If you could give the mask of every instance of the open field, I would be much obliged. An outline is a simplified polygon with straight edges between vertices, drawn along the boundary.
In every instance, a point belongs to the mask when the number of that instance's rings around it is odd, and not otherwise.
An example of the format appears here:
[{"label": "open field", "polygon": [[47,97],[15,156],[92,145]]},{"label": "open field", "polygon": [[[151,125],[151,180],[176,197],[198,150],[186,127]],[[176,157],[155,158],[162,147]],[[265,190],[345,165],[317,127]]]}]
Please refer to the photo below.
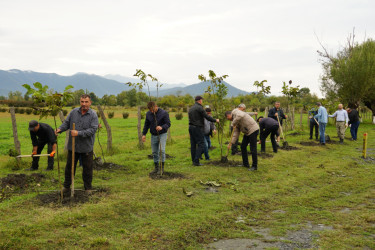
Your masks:
[{"label": "open field", "polygon": [[[129,119],[122,119],[120,111],[116,111],[115,118],[108,120],[112,128],[114,152],[106,153],[106,132],[103,128],[99,134],[106,161],[124,165],[123,169],[94,170],[93,187],[98,190],[104,190],[93,195],[86,203],[73,205],[43,204],[37,195],[48,194],[47,190],[58,190],[57,160],[53,172],[43,172],[47,165],[47,159],[41,159],[39,173],[45,175],[21,189],[13,188],[8,199],[0,202],[0,249],[30,248],[34,249],[79,248],[137,249],[144,248],[167,249],[179,249],[222,248],[248,246],[263,248],[310,248],[317,247],[325,249],[375,249],[375,126],[368,123],[360,125],[358,142],[346,140],[344,145],[333,143],[326,146],[303,146],[300,142],[308,142],[308,129],[304,120],[304,131],[289,132],[286,138],[289,144],[299,149],[291,151],[280,150],[276,155],[272,153],[271,144],[267,143],[267,152],[271,157],[259,159],[258,172],[251,172],[241,167],[222,167],[206,164],[201,167],[192,167],[190,156],[187,114],[178,122],[171,113],[173,143],[165,151],[174,158],[167,160],[165,171],[182,174],[183,178],[167,180],[153,180],[147,175],[153,168],[153,163],[146,155],[151,154],[149,133],[145,150],[138,150],[137,145],[136,116],[133,110]],[[13,145],[13,140],[9,113],[0,113],[0,179],[11,173],[31,174],[23,169],[31,165],[31,159],[25,160],[22,170],[13,170],[14,161],[6,153]],[[27,127],[28,120],[39,118],[37,116],[17,114],[18,130],[23,154],[31,153],[31,142]],[[362,137],[363,132],[369,132],[368,160],[361,159]],[[220,160],[220,154],[216,138],[211,140],[216,148],[210,152],[212,160]],[[331,124],[326,130],[334,142],[338,141],[335,128]],[[76,188],[83,188],[81,177],[81,168],[77,169]],[[221,187],[208,187],[199,182],[216,181]],[[60,154],[64,144],[65,134],[59,136]],[[95,152],[99,157],[102,153],[96,140]],[[228,158],[241,163],[241,155]],[[185,195],[183,190],[194,192],[190,198]],[[62,157],[61,168],[65,167],[64,157]],[[46,123],[53,124],[52,118],[48,118]],[[348,128],[345,137],[351,136]],[[299,118],[296,113],[296,128]]]}]

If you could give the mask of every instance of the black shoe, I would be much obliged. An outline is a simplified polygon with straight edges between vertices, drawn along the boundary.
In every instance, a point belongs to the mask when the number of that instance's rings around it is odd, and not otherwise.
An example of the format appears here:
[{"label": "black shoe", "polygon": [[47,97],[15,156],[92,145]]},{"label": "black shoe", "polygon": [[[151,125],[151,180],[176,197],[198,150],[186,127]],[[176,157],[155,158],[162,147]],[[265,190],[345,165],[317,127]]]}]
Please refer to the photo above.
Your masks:
[{"label": "black shoe", "polygon": [[203,164],[202,164],[198,162],[199,163],[193,163],[194,166],[203,166]]},{"label": "black shoe", "polygon": [[253,166],[254,167],[249,168],[249,171],[257,171],[257,167]]},{"label": "black shoe", "polygon": [[211,161],[211,159],[209,157],[208,159],[204,159],[207,161]]},{"label": "black shoe", "polygon": [[164,173],[164,162],[162,162],[162,164],[161,169],[159,166],[157,173],[158,175],[162,175],[160,174]]},{"label": "black shoe", "polygon": [[327,145],[324,143],[323,143],[319,143],[323,146]]},{"label": "black shoe", "polygon": [[250,165],[243,165],[243,167],[248,168],[250,169]]},{"label": "black shoe", "polygon": [[272,152],[276,153],[279,151],[275,150]]},{"label": "black shoe", "polygon": [[150,173],[150,174],[154,174],[158,173],[159,169],[159,163],[154,163],[155,167],[153,171],[151,172]]},{"label": "black shoe", "polygon": [[314,138],[310,137],[308,138],[311,140]]},{"label": "black shoe", "polygon": [[343,139],[340,139],[340,142],[338,143],[343,144]]},{"label": "black shoe", "polygon": [[48,168],[44,171],[53,171],[53,168]]}]

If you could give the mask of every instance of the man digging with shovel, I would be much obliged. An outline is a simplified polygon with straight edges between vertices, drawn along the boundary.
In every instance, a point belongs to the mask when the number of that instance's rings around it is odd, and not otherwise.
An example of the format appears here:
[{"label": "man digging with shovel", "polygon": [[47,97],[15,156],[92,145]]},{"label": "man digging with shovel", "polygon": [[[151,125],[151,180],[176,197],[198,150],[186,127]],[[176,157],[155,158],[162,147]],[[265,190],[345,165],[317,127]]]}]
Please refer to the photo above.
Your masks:
[{"label": "man digging with shovel", "polygon": [[260,116],[257,121],[259,122],[260,130],[261,153],[265,153],[265,145],[266,139],[270,133],[270,135],[271,141],[274,153],[277,153],[277,144],[275,138],[279,129],[279,122],[271,118],[264,118]]},{"label": "man digging with shovel", "polygon": [[[70,190],[72,183],[72,137],[75,137],[74,171],[74,175],[75,173],[78,160],[81,156],[83,169],[82,176],[84,184],[85,194],[90,195],[92,192],[93,164],[93,151],[95,136],[98,126],[98,118],[96,112],[90,109],[91,103],[91,99],[89,95],[85,94],[80,97],[80,108],[76,108],[71,111],[61,126],[55,131],[56,135],[69,129],[70,129],[68,148],[68,154],[65,172],[64,191]],[[75,124],[75,129],[73,129],[73,124]]]},{"label": "man digging with shovel", "polygon": [[165,110],[159,108],[155,102],[150,101],[147,105],[149,111],[147,112],[142,135],[142,141],[145,142],[147,133],[150,128],[151,136],[151,144],[152,152],[155,168],[150,174],[156,174],[160,175],[164,172],[165,158],[165,150],[167,138],[167,132],[171,125],[169,115]]},{"label": "man digging with shovel", "polygon": [[[257,170],[257,137],[259,133],[259,126],[251,116],[244,112],[238,109],[234,109],[233,111],[228,111],[224,114],[228,120],[232,121],[231,125],[233,126],[233,132],[231,140],[228,145],[228,149],[230,149],[232,144],[236,142],[241,132],[245,133],[244,134],[241,145],[241,151],[243,163],[243,166],[248,168],[252,171]],[[247,147],[250,143],[250,149],[252,157],[252,166],[250,169],[248,158]]]}]

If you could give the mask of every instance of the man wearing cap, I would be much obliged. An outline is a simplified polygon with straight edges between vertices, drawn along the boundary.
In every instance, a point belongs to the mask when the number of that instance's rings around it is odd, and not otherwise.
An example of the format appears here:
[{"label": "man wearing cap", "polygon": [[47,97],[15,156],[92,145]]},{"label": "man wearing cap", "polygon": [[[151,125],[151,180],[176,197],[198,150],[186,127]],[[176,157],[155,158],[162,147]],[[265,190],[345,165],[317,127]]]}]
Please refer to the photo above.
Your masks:
[{"label": "man wearing cap", "polygon": [[[68,148],[68,154],[65,172],[64,190],[69,190],[72,182],[71,176],[72,158],[72,137],[75,137],[75,158],[74,166],[76,171],[77,160],[81,157],[83,170],[82,175],[86,195],[87,194],[91,194],[92,190],[93,166],[93,150],[95,138],[95,134],[98,127],[98,118],[96,112],[90,109],[91,103],[91,99],[89,95],[83,94],[80,99],[80,107],[72,110],[63,123],[56,131],[56,135],[69,129],[70,129]],[[73,123],[75,123],[75,129],[73,129]]]},{"label": "man wearing cap", "polygon": [[195,103],[189,110],[189,131],[191,146],[191,155],[192,161],[194,166],[201,166],[199,160],[201,156],[204,151],[205,144],[204,133],[204,118],[211,122],[219,122],[219,119],[215,119],[208,115],[203,108],[202,104],[203,98],[200,96],[195,96]]},{"label": "man wearing cap", "polygon": [[54,161],[54,157],[56,150],[56,136],[53,129],[50,125],[44,123],[40,123],[34,119],[29,122],[29,129],[33,147],[32,155],[33,157],[32,166],[29,170],[33,171],[38,169],[39,165],[39,157],[35,157],[33,156],[41,153],[46,144],[48,145],[48,151],[47,151],[50,156],[48,156],[48,162],[47,171],[53,170]]}]

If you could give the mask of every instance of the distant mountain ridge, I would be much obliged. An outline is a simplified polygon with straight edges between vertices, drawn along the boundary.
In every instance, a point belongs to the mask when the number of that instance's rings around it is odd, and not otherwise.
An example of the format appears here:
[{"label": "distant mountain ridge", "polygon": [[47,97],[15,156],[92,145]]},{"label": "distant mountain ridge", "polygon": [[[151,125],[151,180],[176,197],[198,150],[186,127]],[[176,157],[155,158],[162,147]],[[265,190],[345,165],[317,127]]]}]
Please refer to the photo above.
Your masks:
[{"label": "distant mountain ridge", "polygon": [[[109,75],[109,77],[122,77],[117,79],[123,82],[122,83],[113,79],[107,79],[108,75],[105,77],[93,74],[79,73],[69,76],[62,76],[55,73],[43,73],[31,71],[24,71],[16,69],[10,70],[0,70],[0,95],[7,96],[10,91],[19,91],[25,94],[26,90],[21,86],[24,84],[32,84],[35,82],[40,82],[44,85],[48,85],[50,89],[53,89],[57,91],[63,91],[66,86],[70,85],[74,86],[74,90],[86,89],[90,92],[94,92],[97,96],[101,97],[106,94],[109,95],[113,94],[116,95],[123,91],[127,91],[133,88],[125,84],[123,80],[127,82],[135,82],[139,81],[135,78],[126,77],[117,75]],[[159,90],[159,96],[172,95],[182,95],[189,94],[193,96],[205,94],[204,93],[210,82],[202,82],[186,86],[183,84],[164,84]],[[249,93],[234,87],[226,82],[225,83],[228,88],[228,96],[230,97]],[[155,87],[151,87],[151,94],[156,96],[156,91]]]}]

